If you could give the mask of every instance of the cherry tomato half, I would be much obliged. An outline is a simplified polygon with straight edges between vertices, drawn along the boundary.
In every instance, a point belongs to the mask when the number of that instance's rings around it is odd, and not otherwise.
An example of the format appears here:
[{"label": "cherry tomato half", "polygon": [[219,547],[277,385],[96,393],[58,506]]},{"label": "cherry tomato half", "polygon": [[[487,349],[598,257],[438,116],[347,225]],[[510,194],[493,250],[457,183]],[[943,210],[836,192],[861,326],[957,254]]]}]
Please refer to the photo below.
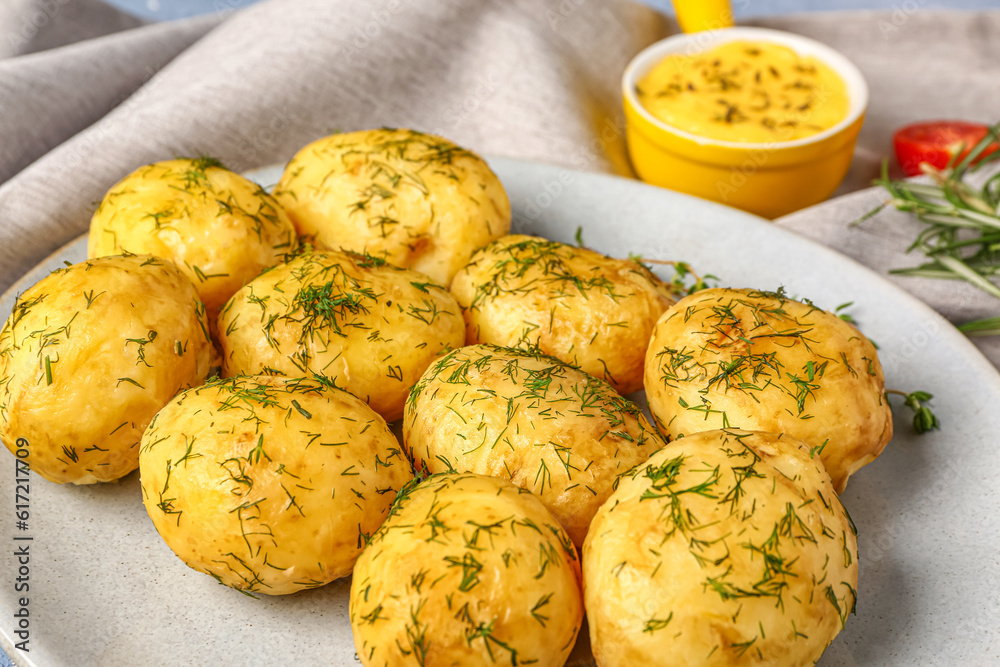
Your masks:
[{"label": "cherry tomato half", "polygon": [[[920,163],[925,162],[939,169],[945,168],[956,154],[960,161],[989,132],[989,127],[983,124],[960,121],[932,121],[908,125],[898,130],[894,136],[894,146],[897,159],[906,176],[920,175]],[[997,150],[995,143],[980,155],[979,159]]]}]

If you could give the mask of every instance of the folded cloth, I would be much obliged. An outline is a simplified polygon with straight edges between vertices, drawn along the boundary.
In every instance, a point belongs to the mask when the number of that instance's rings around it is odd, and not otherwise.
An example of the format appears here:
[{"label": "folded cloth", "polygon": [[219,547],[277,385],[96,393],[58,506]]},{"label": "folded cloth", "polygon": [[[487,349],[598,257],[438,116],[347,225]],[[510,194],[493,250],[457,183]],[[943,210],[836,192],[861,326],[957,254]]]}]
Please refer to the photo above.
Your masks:
[{"label": "folded cloth", "polygon": [[[622,0],[270,0],[232,14],[220,0],[218,14],[175,23],[140,27],[34,54],[0,60],[0,284],[1,290],[52,251],[85,231],[94,204],[115,181],[144,163],[180,155],[210,154],[238,170],[286,160],[302,145],[325,133],[384,125],[413,127],[442,134],[481,153],[519,157],[582,169],[630,175],[623,145],[619,79],[626,62],[641,48],[677,29],[655,10]],[[845,192],[868,184],[888,147],[892,128],[911,120],[942,115],[992,121],[990,69],[1000,47],[988,37],[1000,28],[1000,12],[897,11],[799,15],[755,22],[808,35],[839,48],[862,68],[876,92]],[[834,201],[779,223],[850,253],[852,235],[866,232],[845,228],[858,203]],[[65,35],[48,38],[45,33],[71,5],[68,0],[16,0],[24,10],[46,7],[55,13],[34,39],[37,44],[66,42]],[[966,319],[967,312],[947,304],[963,303],[964,285],[947,283],[941,299],[928,301],[951,318]],[[22,25],[15,11],[0,11],[0,38]],[[884,273],[887,256],[853,255]],[[101,32],[77,17],[83,37]],[[899,239],[878,236],[887,249]]]},{"label": "folded cloth", "polygon": [[0,7],[0,58],[4,58],[42,51],[128,29],[138,27],[143,21],[118,11],[97,0],[4,0]]},{"label": "folded cloth", "polygon": [[[0,187],[0,286],[7,285],[59,245],[84,232],[95,202],[123,175],[145,163],[179,155],[210,154],[237,170],[285,160],[307,142],[329,132],[385,125],[408,126],[441,133],[480,152],[567,163],[580,168],[629,173],[619,132],[612,132],[607,151],[572,160],[606,124],[619,122],[618,78],[633,52],[667,33],[666,21],[651,9],[623,2],[609,3],[592,0],[442,0],[428,3],[397,0],[272,0],[234,13],[191,44],[217,17],[134,30],[40,54],[0,62],[0,118],[0,173],[14,171],[27,159],[35,159]],[[137,83],[142,84],[133,95],[71,138],[60,133],[73,124],[78,106],[88,123],[102,100],[112,100]],[[42,112],[56,120],[44,119],[31,130],[31,118]],[[43,72],[34,60],[52,59]],[[31,67],[30,80],[20,73]]]}]

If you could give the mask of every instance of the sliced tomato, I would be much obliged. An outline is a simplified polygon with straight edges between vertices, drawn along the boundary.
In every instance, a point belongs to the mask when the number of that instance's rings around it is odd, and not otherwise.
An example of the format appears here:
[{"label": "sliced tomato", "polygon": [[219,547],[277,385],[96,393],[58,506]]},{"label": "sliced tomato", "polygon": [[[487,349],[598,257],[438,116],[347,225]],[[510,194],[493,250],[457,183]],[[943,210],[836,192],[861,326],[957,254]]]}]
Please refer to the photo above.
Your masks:
[{"label": "sliced tomato", "polygon": [[[921,174],[920,163],[925,162],[939,169],[945,168],[954,157],[960,160],[988,133],[989,127],[983,124],[960,121],[933,121],[908,125],[898,130],[894,136],[894,146],[897,159],[907,177]],[[997,144],[995,143],[980,155],[979,159],[997,150]]]}]

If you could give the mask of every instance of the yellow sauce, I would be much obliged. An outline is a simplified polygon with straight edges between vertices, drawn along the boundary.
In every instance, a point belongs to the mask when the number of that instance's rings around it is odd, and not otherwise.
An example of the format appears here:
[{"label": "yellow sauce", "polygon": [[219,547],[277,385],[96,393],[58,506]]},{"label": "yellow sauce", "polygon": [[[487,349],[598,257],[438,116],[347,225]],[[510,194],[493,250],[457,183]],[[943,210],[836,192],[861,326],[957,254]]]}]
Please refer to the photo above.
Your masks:
[{"label": "yellow sauce", "polygon": [[845,82],[826,64],[812,57],[801,57],[788,47],[766,42],[735,41],[726,43],[707,51],[691,55],[675,54],[666,57],[638,82],[637,89],[639,101],[654,117],[668,125],[695,135],[724,141],[761,143],[799,139],[819,133],[835,125],[847,116],[849,101]]}]

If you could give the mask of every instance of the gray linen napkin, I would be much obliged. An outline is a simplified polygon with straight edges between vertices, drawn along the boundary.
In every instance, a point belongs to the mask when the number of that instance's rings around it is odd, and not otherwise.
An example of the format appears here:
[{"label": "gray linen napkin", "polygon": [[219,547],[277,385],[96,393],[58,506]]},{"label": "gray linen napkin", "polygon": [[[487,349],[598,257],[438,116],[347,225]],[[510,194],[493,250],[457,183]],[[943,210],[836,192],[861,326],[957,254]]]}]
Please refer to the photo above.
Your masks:
[{"label": "gray linen napkin", "polygon": [[[433,2],[390,0],[271,0],[232,14],[191,46],[187,46],[207,25],[202,21],[148,27],[0,63],[0,118],[0,173],[14,173],[27,156],[36,160],[0,186],[0,286],[5,286],[55,248],[85,231],[93,205],[118,178],[144,163],[178,155],[211,154],[237,170],[285,160],[307,142],[328,132],[384,125],[411,126],[440,133],[481,152],[563,163],[608,122],[619,121],[618,76],[635,51],[666,33],[665,21],[654,10],[623,2],[547,0],[444,0]],[[113,99],[138,82],[143,86],[91,126],[68,138],[63,132],[77,120],[77,106],[88,124],[103,100]],[[628,173],[627,161],[619,141],[606,154],[577,167]],[[43,56],[52,60],[25,79],[21,73]],[[54,119],[37,125],[31,137],[32,118],[42,110]],[[64,89],[64,100],[51,96]]]},{"label": "gray linen napkin", "polygon": [[142,21],[122,13],[97,0],[4,0],[0,5],[0,58],[4,58],[42,51],[128,29],[138,27]]},{"label": "gray linen napkin", "polygon": [[[286,160],[297,148],[323,133],[383,125],[410,126],[441,133],[482,153],[506,155],[590,170],[631,174],[620,138],[619,75],[632,54],[676,29],[654,10],[620,0],[271,0],[232,14],[220,0],[220,14],[176,23],[142,27],[0,62],[0,290],[63,243],[86,231],[93,205],[116,180],[141,164],[178,155],[211,154],[238,170]],[[908,121],[943,115],[989,121],[999,116],[990,69],[997,61],[1000,12],[897,11],[799,15],[753,22],[812,36],[841,50],[862,67],[875,93],[845,192],[867,185],[890,148],[891,130]],[[778,222],[846,252],[879,270],[899,264],[894,257],[910,236],[891,223],[850,231],[844,225],[869,204],[850,199],[833,201]],[[23,25],[23,12],[47,7],[55,12],[21,53],[69,41],[63,24],[76,22],[78,34],[91,37],[102,30],[64,0],[16,0],[22,15],[6,6],[0,12],[0,42]],[[960,284],[944,284],[934,293],[904,284],[957,322],[996,305],[980,303]],[[606,153],[594,157],[584,149],[604,130]],[[860,253],[872,243],[882,254]],[[118,19],[111,29],[128,27]]]}]

